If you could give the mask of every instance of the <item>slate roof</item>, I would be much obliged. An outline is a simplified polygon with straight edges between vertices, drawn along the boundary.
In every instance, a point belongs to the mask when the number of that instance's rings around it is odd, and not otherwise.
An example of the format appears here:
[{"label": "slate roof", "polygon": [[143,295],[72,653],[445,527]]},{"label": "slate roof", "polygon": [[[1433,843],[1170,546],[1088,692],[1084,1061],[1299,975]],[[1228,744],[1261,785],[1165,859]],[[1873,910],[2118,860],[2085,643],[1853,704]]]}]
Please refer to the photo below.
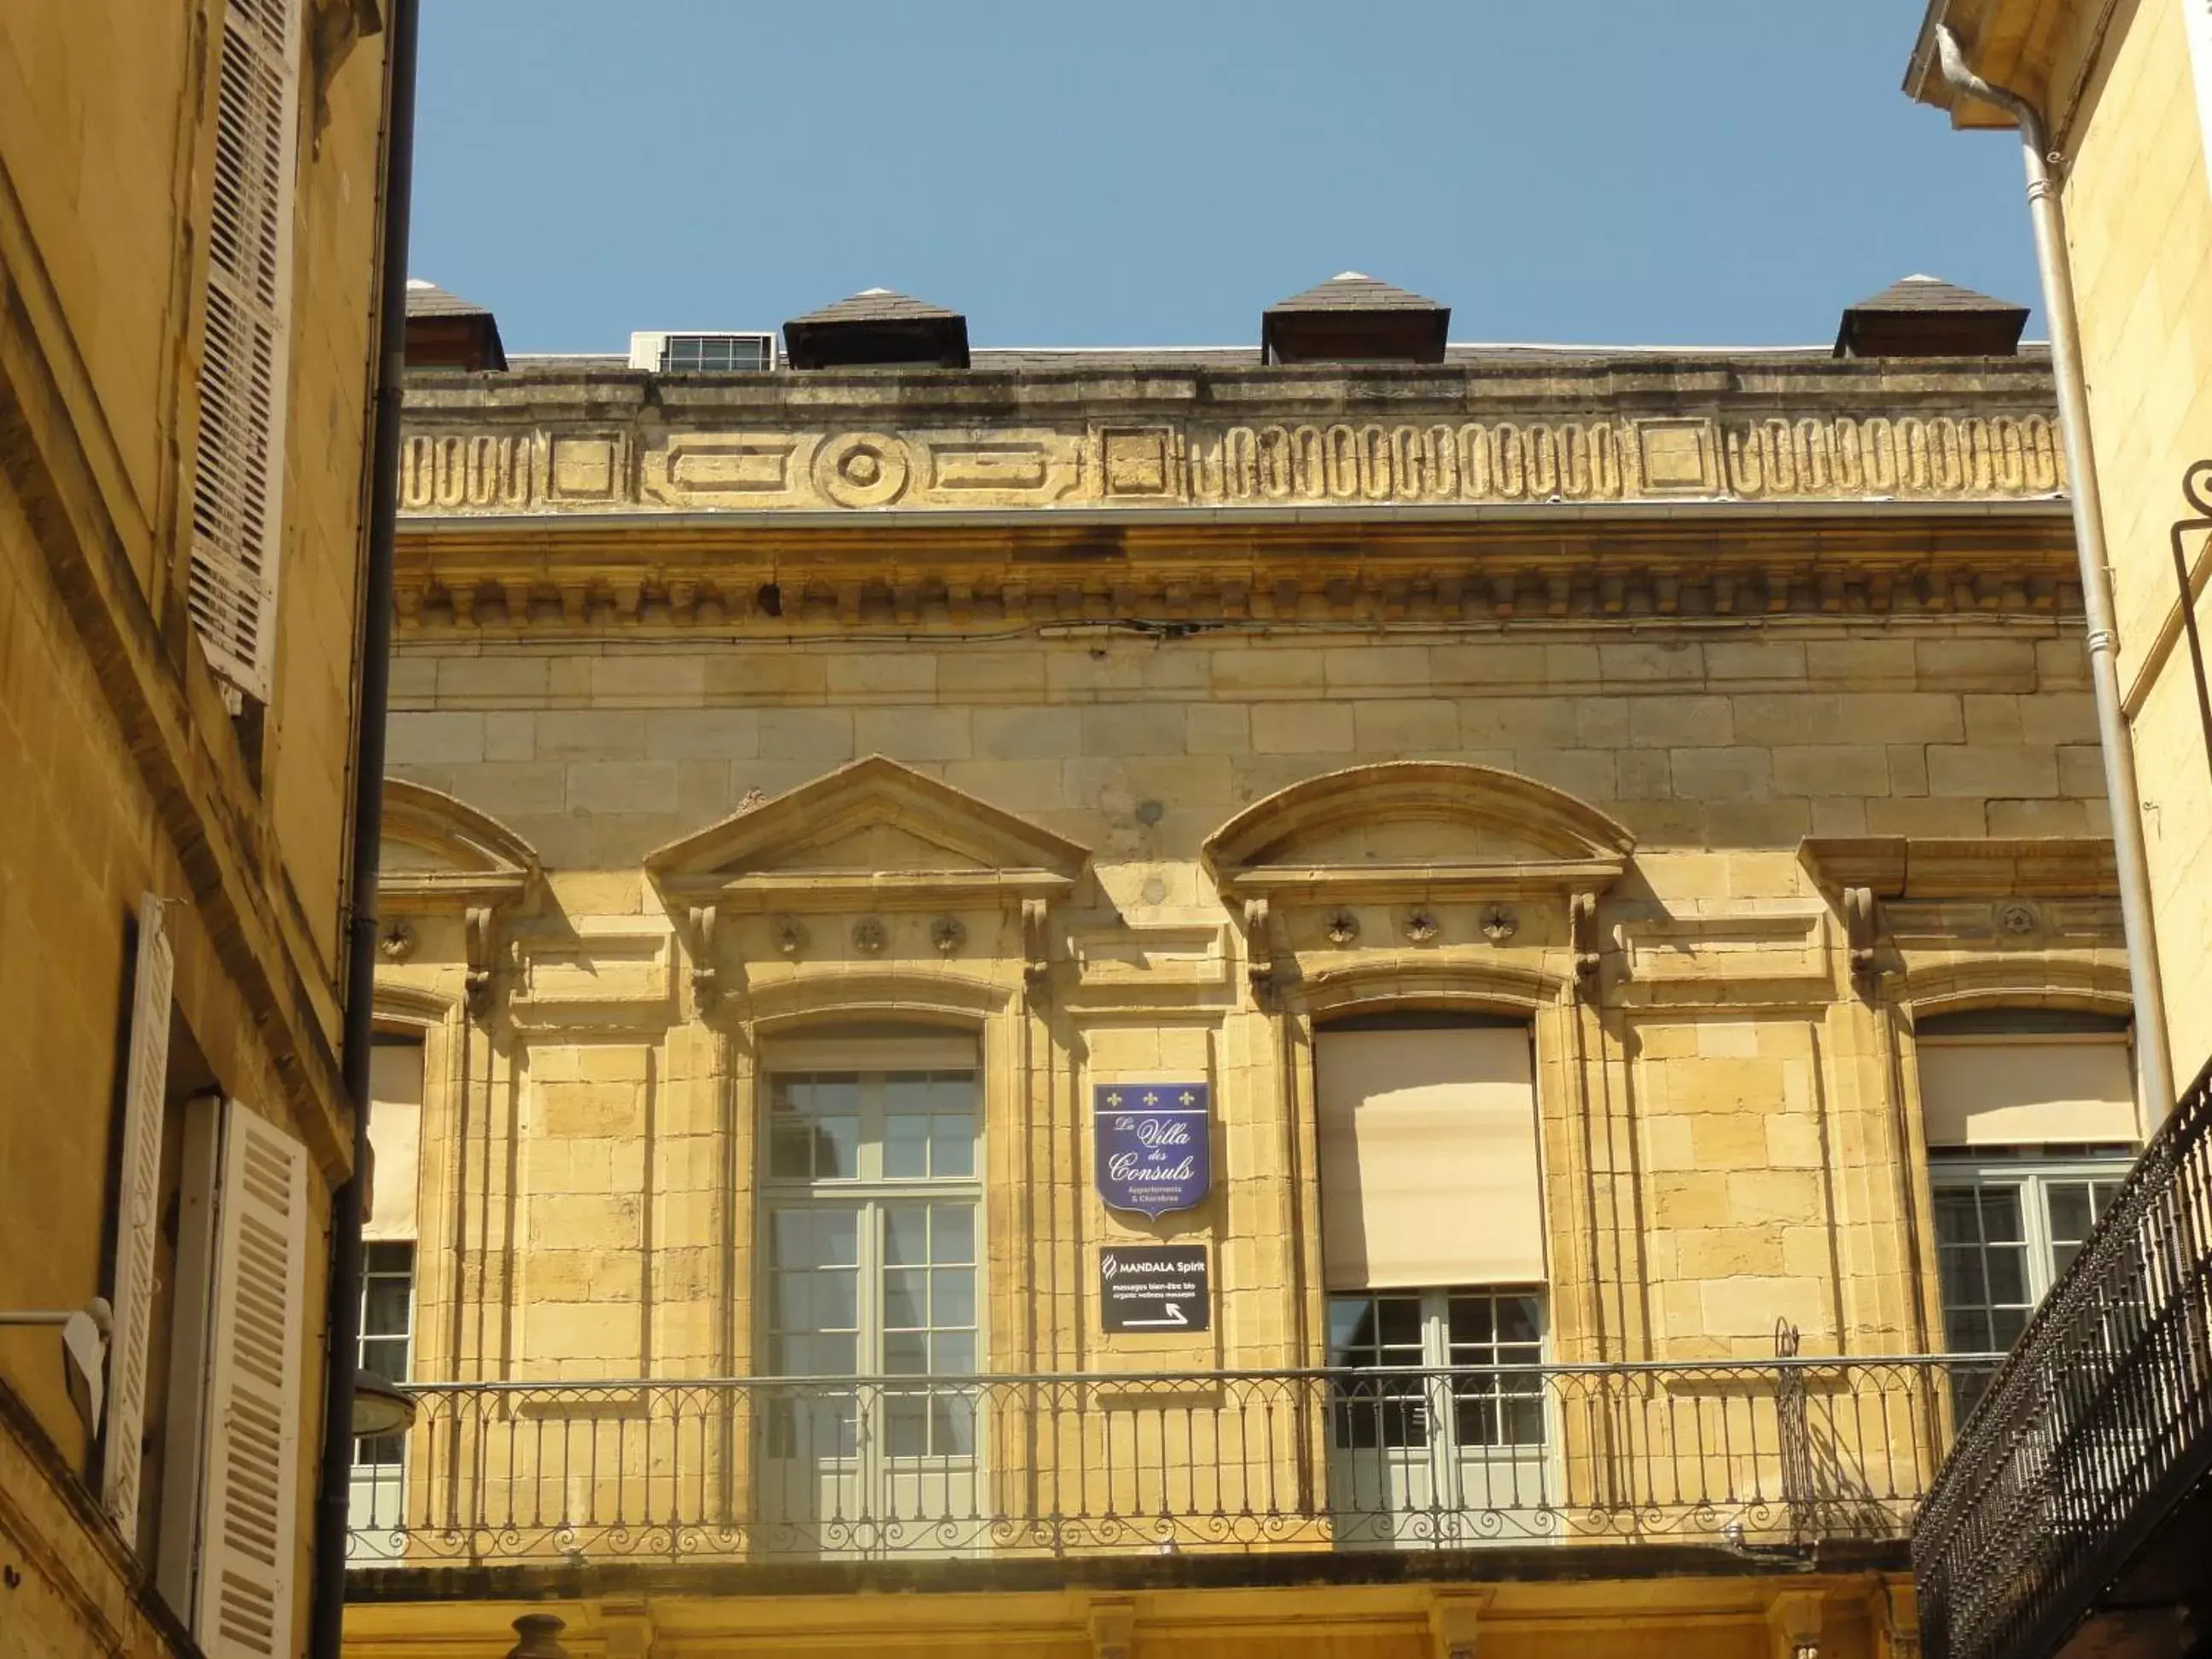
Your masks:
[{"label": "slate roof", "polygon": [[1933,276],[1917,274],[1900,279],[1881,291],[1846,308],[1854,312],[1911,312],[2026,313],[2028,308],[1951,283]]},{"label": "slate roof", "polygon": [[1358,271],[1346,271],[1267,307],[1270,313],[1395,310],[1406,311],[1439,311],[1445,308],[1437,302]]},{"label": "slate roof", "polygon": [[490,316],[489,309],[455,295],[426,280],[410,278],[406,289],[406,314],[410,317],[459,316]]},{"label": "slate roof", "polygon": [[803,325],[869,322],[940,320],[959,319],[960,313],[884,288],[872,288],[789,321]]}]

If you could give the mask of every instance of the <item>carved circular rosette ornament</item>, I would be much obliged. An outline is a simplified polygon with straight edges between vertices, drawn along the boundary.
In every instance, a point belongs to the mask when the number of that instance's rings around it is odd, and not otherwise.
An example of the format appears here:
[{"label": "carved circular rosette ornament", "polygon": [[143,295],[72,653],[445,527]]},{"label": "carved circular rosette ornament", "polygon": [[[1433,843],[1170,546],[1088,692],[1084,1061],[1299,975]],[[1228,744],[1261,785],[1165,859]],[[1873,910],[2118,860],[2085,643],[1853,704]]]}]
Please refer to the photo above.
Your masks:
[{"label": "carved circular rosette ornament", "polygon": [[2036,932],[2040,922],[2035,907],[2025,902],[2013,901],[2000,905],[1996,913],[1996,922],[2000,933],[2011,937],[2023,937]]},{"label": "carved circular rosette ornament", "polygon": [[778,952],[787,958],[796,959],[807,947],[808,935],[804,926],[795,917],[781,918],[774,926],[775,941]]},{"label": "carved circular rosette ornament", "polygon": [[941,956],[951,957],[963,947],[967,939],[967,931],[963,923],[955,917],[945,916],[937,919],[932,925],[930,936],[933,945]]},{"label": "carved circular rosette ornament", "polygon": [[1348,909],[1340,909],[1331,915],[1327,925],[1327,936],[1331,943],[1340,947],[1346,947],[1356,942],[1359,936],[1360,926],[1357,915]]},{"label": "carved circular rosette ornament", "polygon": [[851,941],[854,948],[861,954],[871,957],[879,955],[886,946],[888,935],[884,924],[879,918],[870,916],[859,920],[852,928]]},{"label": "carved circular rosette ornament", "polygon": [[837,505],[851,507],[885,506],[896,501],[907,489],[911,468],[906,447],[899,439],[886,434],[866,432],[836,434],[825,439],[816,452],[811,468],[813,480],[823,495]]},{"label": "carved circular rosette ornament", "polygon": [[1412,909],[1405,918],[1403,931],[1407,939],[1414,945],[1433,942],[1441,933],[1441,924],[1434,910],[1425,905]]},{"label": "carved circular rosette ornament", "polygon": [[380,931],[377,944],[378,955],[382,961],[395,965],[405,963],[414,956],[419,941],[410,924],[402,920],[393,920]]},{"label": "carved circular rosette ornament", "polygon": [[1503,945],[1510,940],[1518,932],[1517,913],[1509,905],[1498,903],[1491,905],[1484,911],[1480,922],[1480,932],[1494,945]]}]

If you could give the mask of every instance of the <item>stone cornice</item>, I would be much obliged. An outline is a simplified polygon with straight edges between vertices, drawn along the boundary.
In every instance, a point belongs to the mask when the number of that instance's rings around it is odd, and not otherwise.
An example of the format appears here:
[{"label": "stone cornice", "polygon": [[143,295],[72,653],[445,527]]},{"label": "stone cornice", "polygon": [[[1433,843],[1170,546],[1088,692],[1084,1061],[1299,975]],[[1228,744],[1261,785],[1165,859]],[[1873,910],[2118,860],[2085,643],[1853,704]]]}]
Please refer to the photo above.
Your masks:
[{"label": "stone cornice", "polygon": [[1419,621],[2076,612],[2080,605],[2069,522],[2061,504],[2025,502],[1576,508],[1326,511],[1166,515],[1005,512],[951,521],[921,513],[823,515],[533,514],[402,522],[396,581],[402,629],[409,633],[719,632],[806,636],[865,626],[981,631],[1031,623]]}]

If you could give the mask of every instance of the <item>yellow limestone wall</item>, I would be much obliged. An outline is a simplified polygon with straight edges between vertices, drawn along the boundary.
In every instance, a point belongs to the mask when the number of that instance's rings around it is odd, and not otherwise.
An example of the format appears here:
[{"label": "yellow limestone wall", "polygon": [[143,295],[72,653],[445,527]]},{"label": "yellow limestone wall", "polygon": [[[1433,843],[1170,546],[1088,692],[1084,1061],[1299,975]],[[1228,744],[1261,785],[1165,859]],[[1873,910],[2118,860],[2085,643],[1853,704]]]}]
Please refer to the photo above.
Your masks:
[{"label": "yellow limestone wall", "polygon": [[[326,85],[328,120],[315,147],[302,113],[277,672],[257,784],[181,608],[199,348],[191,325],[204,267],[215,118],[207,44],[222,28],[216,1],[150,8],[121,0],[75,0],[65,5],[9,6],[0,16],[0,1306],[66,1309],[101,1292],[119,1036],[128,1006],[126,929],[143,891],[173,899],[178,1015],[220,1087],[304,1138],[318,1161],[317,1206],[343,1174],[349,1133],[337,1082],[340,921],[353,700],[383,82],[380,36],[360,45]],[[51,1466],[10,1441],[0,1495],[0,1651],[64,1654],[155,1652],[159,1641],[130,1604],[131,1562],[50,1485]],[[0,1331],[0,1376],[68,1468],[86,1469],[90,1449],[65,1396],[53,1332]],[[310,1362],[303,1384],[303,1421],[314,1422],[320,1371]],[[308,1322],[319,1329],[320,1268],[313,1267]],[[300,1492],[303,1574],[309,1456]]]}]

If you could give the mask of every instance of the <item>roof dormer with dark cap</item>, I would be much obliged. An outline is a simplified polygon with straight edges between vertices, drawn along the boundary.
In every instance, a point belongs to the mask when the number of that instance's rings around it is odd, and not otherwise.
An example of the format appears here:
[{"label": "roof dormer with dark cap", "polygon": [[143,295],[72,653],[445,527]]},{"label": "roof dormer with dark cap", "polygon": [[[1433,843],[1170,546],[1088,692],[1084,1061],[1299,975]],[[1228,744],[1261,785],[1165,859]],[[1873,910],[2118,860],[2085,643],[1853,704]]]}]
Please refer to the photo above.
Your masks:
[{"label": "roof dormer with dark cap", "polygon": [[969,357],[966,319],[959,313],[883,288],[872,288],[823,308],[784,323],[786,359],[793,369],[904,366],[968,368]]},{"label": "roof dormer with dark cap", "polygon": [[1838,358],[1985,356],[2014,356],[2029,313],[2027,308],[1917,273],[1845,309],[1833,351]]},{"label": "roof dormer with dark cap", "polygon": [[508,367],[494,313],[426,281],[410,278],[406,285],[404,359],[406,368],[459,369],[465,371],[504,370]]},{"label": "roof dormer with dark cap", "polygon": [[1272,364],[1329,363],[1437,363],[1443,361],[1450,312],[1447,307],[1357,271],[1346,271],[1274,305],[1262,313],[1261,361]]}]

